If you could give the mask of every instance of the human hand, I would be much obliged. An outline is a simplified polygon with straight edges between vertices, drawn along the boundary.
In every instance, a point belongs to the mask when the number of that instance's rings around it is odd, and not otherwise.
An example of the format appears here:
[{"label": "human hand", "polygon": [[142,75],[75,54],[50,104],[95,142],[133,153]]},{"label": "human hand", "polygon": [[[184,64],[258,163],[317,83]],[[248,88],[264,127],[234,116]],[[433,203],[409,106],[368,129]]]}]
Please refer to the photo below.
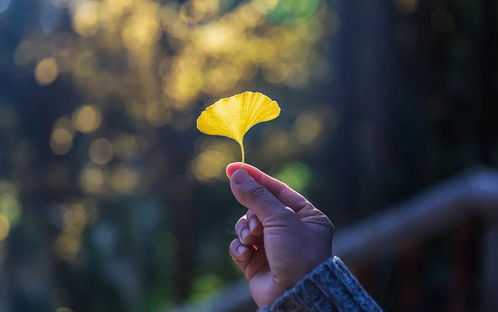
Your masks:
[{"label": "human hand", "polygon": [[243,272],[248,281],[251,293],[257,305],[261,307],[270,305],[287,290],[316,267],[331,256],[331,249],[333,226],[329,219],[301,195],[276,179],[247,164],[241,170],[241,163],[234,163],[227,166],[227,174],[230,179],[231,190],[237,201],[250,210],[235,223],[235,230],[238,237],[231,242],[229,252],[232,258]]}]

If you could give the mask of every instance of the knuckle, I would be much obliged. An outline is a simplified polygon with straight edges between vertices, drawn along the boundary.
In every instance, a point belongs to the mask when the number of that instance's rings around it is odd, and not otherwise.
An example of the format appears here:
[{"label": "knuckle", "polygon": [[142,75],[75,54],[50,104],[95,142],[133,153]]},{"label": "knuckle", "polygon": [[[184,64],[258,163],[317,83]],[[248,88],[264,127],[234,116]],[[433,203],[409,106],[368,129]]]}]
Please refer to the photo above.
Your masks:
[{"label": "knuckle", "polygon": [[239,239],[236,239],[232,240],[232,241],[229,246],[228,251],[230,255],[233,255],[233,253],[236,247],[238,242],[236,241]]},{"label": "knuckle", "polygon": [[307,200],[306,199],[303,205],[303,208],[306,209],[312,209],[310,210],[316,209],[312,203]]},{"label": "knuckle", "polygon": [[296,210],[297,212],[304,211],[313,211],[317,210],[312,203],[307,200],[305,198],[301,203],[296,206]]},{"label": "knuckle", "polygon": [[292,220],[296,218],[296,217],[294,212],[290,211],[290,209],[280,209],[271,213],[268,217],[264,219],[262,223],[263,227],[280,226],[284,224],[289,225],[287,224],[291,224],[296,220]]},{"label": "knuckle", "polygon": [[258,184],[254,184],[249,184],[243,185],[241,190],[244,195],[244,199],[248,200],[252,200],[261,198],[265,196],[266,196],[268,191],[262,186]]},{"label": "knuckle", "polygon": [[244,227],[246,226],[247,222],[247,220],[245,216],[243,216],[236,222],[234,227],[235,231],[235,233],[239,234]]}]

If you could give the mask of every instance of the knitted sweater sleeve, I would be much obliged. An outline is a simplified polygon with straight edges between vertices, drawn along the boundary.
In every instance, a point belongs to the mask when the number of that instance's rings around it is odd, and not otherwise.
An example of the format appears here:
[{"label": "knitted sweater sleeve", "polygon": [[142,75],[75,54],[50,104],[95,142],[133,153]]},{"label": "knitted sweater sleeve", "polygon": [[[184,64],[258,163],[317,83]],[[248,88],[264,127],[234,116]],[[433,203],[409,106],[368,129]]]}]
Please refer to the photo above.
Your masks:
[{"label": "knitted sweater sleeve", "polygon": [[258,312],[279,312],[290,311],[323,312],[327,311],[336,312],[372,312],[382,311],[378,304],[370,297],[357,280],[338,257],[334,257],[329,259],[320,265],[302,279],[291,289],[285,293],[279,298],[269,307],[261,308]]}]

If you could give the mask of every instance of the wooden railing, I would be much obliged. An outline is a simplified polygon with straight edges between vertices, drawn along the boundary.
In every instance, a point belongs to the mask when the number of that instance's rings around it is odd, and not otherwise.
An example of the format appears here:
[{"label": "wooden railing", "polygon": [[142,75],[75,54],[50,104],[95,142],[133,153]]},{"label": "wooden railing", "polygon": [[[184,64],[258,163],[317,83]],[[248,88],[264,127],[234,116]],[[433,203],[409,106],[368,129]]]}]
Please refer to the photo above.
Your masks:
[{"label": "wooden railing", "polygon": [[[485,225],[482,249],[483,254],[478,256],[482,260],[480,282],[481,304],[481,311],[489,312],[498,310],[498,171],[490,169],[476,169],[432,188],[404,203],[393,207],[351,227],[338,232],[334,239],[334,254],[339,256],[354,271],[360,270],[366,266],[382,260],[387,254],[391,254],[401,251],[404,246],[421,242],[464,222],[472,217],[479,217],[483,220]],[[196,304],[183,306],[172,310],[176,312],[198,311],[235,312],[255,311],[256,307],[250,295],[245,281],[239,281],[223,289],[214,297]]]}]

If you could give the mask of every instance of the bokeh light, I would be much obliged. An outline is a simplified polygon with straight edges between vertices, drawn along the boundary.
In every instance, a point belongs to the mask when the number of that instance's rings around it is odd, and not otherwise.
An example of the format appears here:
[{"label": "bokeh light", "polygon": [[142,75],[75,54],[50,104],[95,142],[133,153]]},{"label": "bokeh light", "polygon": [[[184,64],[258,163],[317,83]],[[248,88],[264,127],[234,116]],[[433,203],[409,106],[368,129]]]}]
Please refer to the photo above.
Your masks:
[{"label": "bokeh light", "polygon": [[74,133],[74,129],[70,119],[66,117],[61,117],[55,122],[50,139],[49,145],[53,153],[57,155],[63,155],[69,152],[72,147],[73,143]]},{"label": "bokeh light", "polygon": [[82,36],[89,36],[93,35],[97,32],[99,25],[99,8],[100,2],[96,1],[85,1],[80,3],[75,9],[73,23],[73,27],[76,32]]},{"label": "bokeh light", "polygon": [[123,194],[129,194],[133,192],[136,188],[139,181],[138,173],[134,170],[129,168],[124,167],[122,168],[117,168],[113,170],[111,174],[110,181],[112,189],[118,193]]},{"label": "bokeh light", "polygon": [[268,15],[271,20],[276,22],[283,23],[293,23],[310,17],[314,13],[318,6],[320,2],[319,0],[286,0],[284,1],[271,1],[277,5],[272,6],[271,10]]},{"label": "bokeh light", "polygon": [[104,182],[104,174],[101,168],[93,167],[94,166],[89,166],[81,171],[80,178],[80,185],[84,191],[90,194],[98,194],[103,192]]},{"label": "bokeh light", "polygon": [[100,125],[102,121],[102,116],[101,112],[99,108],[93,105],[86,105],[80,107],[74,112],[72,116],[72,120],[74,128],[81,132],[85,133],[89,133],[95,131]]},{"label": "bokeh light", "polygon": [[58,74],[58,69],[56,61],[54,57],[43,58],[36,66],[35,71],[35,76],[36,80],[40,85],[44,86],[50,84],[57,78]]},{"label": "bokeh light", "polygon": [[10,230],[10,224],[8,220],[2,215],[0,215],[0,241],[4,240],[8,235]]},{"label": "bokeh light", "polygon": [[161,103],[154,102],[149,104],[146,109],[145,114],[147,121],[152,125],[158,127],[164,126],[170,121],[171,117],[171,112],[169,108],[165,104]]},{"label": "bokeh light", "polygon": [[97,165],[103,165],[107,163],[112,159],[113,155],[113,148],[111,143],[107,139],[103,138],[98,138],[91,143],[89,150],[89,155],[92,162]]},{"label": "bokeh light", "polygon": [[301,162],[293,162],[284,166],[275,176],[278,179],[282,181],[295,190],[302,193],[305,193],[311,181],[312,177],[311,171],[308,165]]},{"label": "bokeh light", "polygon": [[194,175],[200,182],[212,182],[219,179],[225,179],[225,168],[226,164],[239,160],[238,158],[240,153],[238,146],[232,142],[218,139],[203,139],[200,144],[200,153],[193,159],[191,166]]},{"label": "bokeh light", "polygon": [[[19,194],[18,189],[14,183],[7,181],[0,180],[0,215],[6,218],[8,225],[12,224],[16,224],[21,216],[21,204],[19,200]],[[6,224],[4,221],[4,225]]]},{"label": "bokeh light", "polygon": [[71,133],[67,129],[63,128],[56,128],[52,133],[52,135],[50,141],[50,146],[53,152],[58,155],[63,155],[65,154],[71,149],[72,145],[72,141],[73,137]]},{"label": "bokeh light", "polygon": [[324,121],[322,116],[319,114],[311,112],[312,113],[303,113],[298,116],[295,121],[292,128],[292,132],[295,137],[299,143],[306,145],[312,144],[317,138],[323,129],[324,125],[323,126]]}]

